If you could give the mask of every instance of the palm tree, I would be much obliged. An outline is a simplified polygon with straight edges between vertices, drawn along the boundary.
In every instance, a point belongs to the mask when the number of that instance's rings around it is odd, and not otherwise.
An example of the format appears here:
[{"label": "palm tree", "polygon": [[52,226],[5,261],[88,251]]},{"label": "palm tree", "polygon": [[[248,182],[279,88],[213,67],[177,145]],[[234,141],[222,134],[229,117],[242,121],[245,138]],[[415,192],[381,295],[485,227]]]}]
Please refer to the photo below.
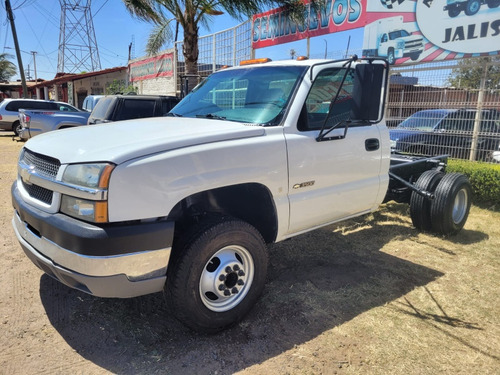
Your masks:
[{"label": "palm tree", "polygon": [[257,13],[267,6],[286,6],[294,19],[303,19],[305,4],[300,0],[210,0],[122,0],[128,10],[132,15],[155,24],[154,28],[149,37],[146,49],[148,54],[153,54],[159,51],[166,42],[173,39],[171,28],[173,22],[182,27],[184,32],[183,47],[183,54],[185,62],[185,73],[190,74],[197,74],[199,24],[207,25],[210,17],[226,13],[239,20],[244,16],[250,16]]},{"label": "palm tree", "polygon": [[0,55],[0,81],[7,81],[18,72],[15,65],[11,62],[12,61],[7,60],[14,57],[10,54],[2,53]]}]

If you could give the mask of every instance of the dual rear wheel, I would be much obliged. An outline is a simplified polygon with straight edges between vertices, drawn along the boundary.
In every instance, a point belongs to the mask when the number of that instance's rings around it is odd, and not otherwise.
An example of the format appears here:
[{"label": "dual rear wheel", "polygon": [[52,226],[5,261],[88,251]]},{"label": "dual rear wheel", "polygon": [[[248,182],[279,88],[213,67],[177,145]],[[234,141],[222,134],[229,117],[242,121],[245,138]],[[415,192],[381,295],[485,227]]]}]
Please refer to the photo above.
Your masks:
[{"label": "dual rear wheel", "polygon": [[463,227],[468,217],[471,203],[471,186],[466,176],[458,173],[445,174],[442,172],[431,170],[425,172],[420,176],[415,185],[417,188],[434,193],[434,200],[426,199],[413,191],[410,202],[410,215],[414,226],[420,230],[429,231],[444,235],[452,235],[458,233]]}]

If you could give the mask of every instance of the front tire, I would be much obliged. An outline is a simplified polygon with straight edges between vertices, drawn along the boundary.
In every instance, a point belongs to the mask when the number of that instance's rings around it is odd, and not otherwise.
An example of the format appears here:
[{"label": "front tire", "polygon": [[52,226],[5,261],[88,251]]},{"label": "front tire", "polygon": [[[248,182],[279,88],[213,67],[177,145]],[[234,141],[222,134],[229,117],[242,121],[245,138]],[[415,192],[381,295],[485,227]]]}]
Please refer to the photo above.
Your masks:
[{"label": "front tire", "polygon": [[450,18],[454,18],[458,16],[460,14],[461,10],[460,8],[455,6],[456,7],[450,7],[452,8],[448,9],[448,14]]},{"label": "front tire", "polygon": [[445,175],[441,180],[435,190],[435,198],[431,204],[431,220],[433,231],[439,234],[448,235],[453,235],[459,232],[464,226],[469,214],[471,203],[472,189],[467,177],[459,173],[451,173]]},{"label": "front tire", "polygon": [[208,219],[187,231],[177,243],[178,247],[174,249],[174,261],[167,274],[165,294],[176,318],[193,330],[206,333],[215,333],[241,320],[251,309],[260,295],[264,287],[267,271],[268,258],[266,245],[259,232],[248,223],[229,217],[219,217]]},{"label": "front tire", "polygon": [[391,47],[391,49],[389,49],[387,59],[390,65],[394,65],[395,63],[395,58],[394,51]]}]

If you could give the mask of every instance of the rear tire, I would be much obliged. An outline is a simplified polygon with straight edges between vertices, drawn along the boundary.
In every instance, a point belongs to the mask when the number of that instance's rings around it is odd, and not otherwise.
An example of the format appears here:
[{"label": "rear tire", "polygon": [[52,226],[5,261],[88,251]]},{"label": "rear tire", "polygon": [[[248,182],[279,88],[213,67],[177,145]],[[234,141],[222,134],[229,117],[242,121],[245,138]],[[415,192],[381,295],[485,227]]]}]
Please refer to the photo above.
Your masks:
[{"label": "rear tire", "polygon": [[267,248],[259,232],[250,224],[231,217],[214,217],[205,220],[184,233],[176,245],[173,264],[169,266],[165,288],[165,296],[177,319],[193,330],[206,333],[214,333],[238,322],[248,313],[256,302],[264,287],[266,277],[268,261]]},{"label": "rear tire", "polygon": [[487,1],[487,4],[490,9],[497,8],[499,5],[500,7],[500,0],[491,0]]},{"label": "rear tire", "polygon": [[[412,222],[416,229],[424,231],[432,231],[431,214],[431,200],[424,197],[412,191],[410,202],[410,214]],[[430,192],[434,192],[437,186],[443,177],[445,173],[434,170],[424,171],[415,184],[415,187]]]},{"label": "rear tire", "polygon": [[12,130],[15,134],[15,136],[19,136],[20,132],[22,128],[22,126],[19,121],[15,121],[12,126]]},{"label": "rear tire", "polygon": [[439,234],[448,235],[453,235],[459,232],[463,227],[468,217],[470,209],[472,192],[470,184],[466,176],[458,173],[451,173],[444,176],[439,183],[435,191],[435,198],[431,204],[431,220],[433,231]]},{"label": "rear tire", "polygon": [[465,6],[465,10],[464,11],[466,15],[471,16],[475,14],[479,11],[481,4],[480,0],[469,0]]}]

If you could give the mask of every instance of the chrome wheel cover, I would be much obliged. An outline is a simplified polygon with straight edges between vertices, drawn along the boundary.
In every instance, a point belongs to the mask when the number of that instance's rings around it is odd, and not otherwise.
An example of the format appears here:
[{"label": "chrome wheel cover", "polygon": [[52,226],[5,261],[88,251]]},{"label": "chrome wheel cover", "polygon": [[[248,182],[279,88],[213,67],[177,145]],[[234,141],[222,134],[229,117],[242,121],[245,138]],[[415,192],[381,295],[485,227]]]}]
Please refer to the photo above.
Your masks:
[{"label": "chrome wheel cover", "polygon": [[455,224],[459,224],[463,219],[467,211],[468,201],[468,195],[467,191],[464,188],[459,191],[455,197],[454,204],[453,202],[452,217],[453,221]]},{"label": "chrome wheel cover", "polygon": [[213,312],[224,312],[232,309],[238,305],[245,297],[249,291],[254,277],[255,268],[252,256],[246,248],[236,245],[231,245],[218,250],[210,259],[204,267],[200,277],[199,288],[200,297],[204,305]]}]

